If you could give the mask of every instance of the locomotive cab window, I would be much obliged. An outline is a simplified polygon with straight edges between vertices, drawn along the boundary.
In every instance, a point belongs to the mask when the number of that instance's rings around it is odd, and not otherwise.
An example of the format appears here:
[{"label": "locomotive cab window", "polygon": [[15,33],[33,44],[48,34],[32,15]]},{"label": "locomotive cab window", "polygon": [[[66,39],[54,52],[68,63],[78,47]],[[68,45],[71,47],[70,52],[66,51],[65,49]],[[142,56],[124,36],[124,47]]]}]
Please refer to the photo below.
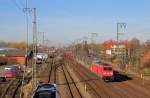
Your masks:
[{"label": "locomotive cab window", "polygon": [[102,64],[100,61],[99,62],[95,62],[96,65],[98,66]]},{"label": "locomotive cab window", "polygon": [[112,70],[112,68],[108,67],[104,67],[104,70]]}]

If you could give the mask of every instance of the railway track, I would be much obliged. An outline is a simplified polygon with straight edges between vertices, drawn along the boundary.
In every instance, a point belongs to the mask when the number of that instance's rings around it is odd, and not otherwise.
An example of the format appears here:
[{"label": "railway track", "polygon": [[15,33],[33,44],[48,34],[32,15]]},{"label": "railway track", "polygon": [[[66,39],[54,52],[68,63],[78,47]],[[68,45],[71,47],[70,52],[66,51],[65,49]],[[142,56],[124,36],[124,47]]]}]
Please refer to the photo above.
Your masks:
[{"label": "railway track", "polygon": [[[138,96],[142,97],[143,98],[149,98],[148,95],[148,91],[146,92],[145,93],[140,91],[139,87],[134,87],[138,84],[136,83],[135,84],[132,82],[128,81],[124,83],[125,82],[118,82],[120,83],[112,82],[108,83],[104,82],[101,78],[96,75],[82,65],[78,63],[74,60],[68,59],[67,61],[65,58],[65,64],[61,64],[59,61],[52,59],[50,63],[47,65],[49,65],[47,71],[48,69],[48,78],[45,78],[48,83],[53,83],[57,84],[60,94],[61,98],[82,98],[85,93],[82,89],[82,91],[79,90],[81,90],[78,84],[78,83],[84,85],[82,84],[86,84],[87,88],[87,92],[89,93],[92,98],[138,98]],[[76,81],[75,80],[74,73],[78,78],[80,80]],[[132,86],[131,82],[132,83],[134,84]],[[147,89],[148,87],[144,88]],[[72,70],[73,72],[73,73],[71,72]],[[46,74],[46,72],[43,73]],[[85,98],[87,98],[87,97],[83,97]],[[135,82],[137,81],[133,81]]]},{"label": "railway track", "polygon": [[86,83],[91,92],[89,93],[93,93],[94,96],[98,98],[122,98],[126,97],[123,95],[125,94],[118,91],[117,92],[115,91],[116,89],[110,86],[106,83],[104,82],[98,77],[92,73],[87,69],[85,68],[81,65],[76,62],[72,61],[68,63],[73,66],[70,67],[74,67],[75,72],[84,80],[82,81],[86,81]]},{"label": "railway track", "polygon": [[11,80],[7,86],[5,88],[2,95],[1,94],[1,98],[18,98],[18,97],[20,94],[19,95],[18,91],[22,83],[23,82],[19,79],[14,79],[12,80]]},{"label": "railway track", "polygon": [[[8,85],[11,80],[8,80],[4,82],[0,82],[0,88],[4,88]],[[0,98],[1,98],[2,93],[3,95],[4,90],[5,89],[0,89]]]},{"label": "railway track", "polygon": [[50,70],[49,71],[48,83],[56,83],[56,76],[57,78],[56,73],[56,66],[55,61],[56,60],[52,59],[49,65]]},{"label": "railway track", "polygon": [[[94,84],[90,81],[92,81],[97,78],[90,79],[87,77],[86,77],[84,73],[77,69],[79,67],[75,65],[76,67],[75,69],[74,65],[74,63],[72,67],[75,72],[83,83],[87,85],[88,91],[91,92],[89,93],[93,95],[91,96],[94,96],[96,98],[102,98],[102,96],[99,92],[101,91],[98,91],[94,88],[96,88],[96,85],[92,85]],[[91,91],[89,91],[89,90],[90,90]]]},{"label": "railway track", "polygon": [[[58,88],[61,92],[59,92],[61,97],[61,98],[83,98],[79,90],[79,89],[76,84],[74,80],[68,70],[64,64],[62,64],[58,59],[58,61],[53,59],[53,61],[52,59],[49,65],[49,72],[48,83],[53,83],[57,84]],[[63,91],[67,92],[69,94],[65,94],[65,97],[62,95],[64,95]],[[61,89],[63,90],[60,90]]]},{"label": "railway track", "polygon": [[[129,77],[126,77],[122,74],[118,82],[118,79],[113,82],[105,82],[95,74],[93,74],[90,70],[86,68],[82,65],[78,63],[75,61],[71,60],[67,60],[67,61],[70,65],[69,67],[73,68],[73,69],[78,76],[82,78],[84,78],[83,81],[87,78],[88,79],[92,82],[91,84],[95,90],[99,91],[100,96],[97,98],[150,98],[150,93],[149,89],[150,89],[148,86],[145,86],[142,84],[142,80],[136,77],[132,77],[131,79],[127,80],[129,79],[125,79]],[[89,86],[89,83],[86,82],[88,86]],[[87,87],[90,89],[93,89],[89,87]],[[94,81],[93,79],[94,77]],[[95,87],[96,86],[98,87]]]},{"label": "railway track", "polygon": [[48,64],[49,69],[50,67],[48,79],[48,83],[50,83],[52,72],[52,67],[53,69],[52,63],[53,65],[53,60],[49,63],[51,64]]},{"label": "railway track", "polygon": [[68,70],[64,64],[62,67],[62,68],[65,78],[67,86],[68,86],[71,97],[72,98],[83,98],[81,93],[78,87],[77,86],[76,82],[74,80]]},{"label": "railway track", "polygon": [[22,78],[18,78],[17,80],[17,78],[11,79],[7,79],[7,81],[3,83],[1,83],[1,85],[0,98],[18,98],[22,96],[21,92],[22,94],[21,89],[22,91],[22,82],[24,85],[28,83],[29,83],[29,82],[31,79],[31,73],[29,73],[27,77],[26,76],[23,83],[22,80]]}]

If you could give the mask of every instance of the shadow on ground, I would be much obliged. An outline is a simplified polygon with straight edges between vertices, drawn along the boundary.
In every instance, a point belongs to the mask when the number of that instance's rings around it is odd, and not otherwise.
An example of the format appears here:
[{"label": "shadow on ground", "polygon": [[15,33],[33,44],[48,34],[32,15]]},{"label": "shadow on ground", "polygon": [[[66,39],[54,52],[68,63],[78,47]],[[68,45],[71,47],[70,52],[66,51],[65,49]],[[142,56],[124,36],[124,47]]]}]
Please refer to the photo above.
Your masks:
[{"label": "shadow on ground", "polygon": [[121,82],[125,81],[132,80],[132,78],[125,74],[121,73],[117,72],[119,71],[114,71],[114,81],[112,82]]}]

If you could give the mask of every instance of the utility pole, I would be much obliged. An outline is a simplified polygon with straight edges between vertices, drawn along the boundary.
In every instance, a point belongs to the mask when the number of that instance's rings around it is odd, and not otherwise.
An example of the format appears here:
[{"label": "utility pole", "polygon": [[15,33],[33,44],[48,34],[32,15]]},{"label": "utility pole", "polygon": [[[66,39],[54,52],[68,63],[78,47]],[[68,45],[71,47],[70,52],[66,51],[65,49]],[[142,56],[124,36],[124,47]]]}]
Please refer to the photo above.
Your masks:
[{"label": "utility pole", "polygon": [[[119,22],[117,24],[117,38],[116,36],[117,40],[117,57],[119,60],[120,61],[121,59],[121,62],[118,63],[122,63],[124,61],[124,57],[119,55],[120,51],[121,52],[119,48],[120,48],[119,45],[119,40],[120,42],[119,35],[123,33],[120,33],[120,29],[125,29],[127,24],[122,22],[123,23]],[[121,66],[118,67],[121,68]]]},{"label": "utility pole", "polygon": [[44,44],[45,38],[45,32],[41,32],[43,33],[43,47],[45,43]]},{"label": "utility pole", "polygon": [[46,40],[45,39],[45,32],[39,32],[37,33],[42,34],[42,42],[40,42],[38,43],[44,46]]},{"label": "utility pole", "polygon": [[94,37],[95,39],[98,35],[98,33],[91,33],[91,43],[94,43],[95,42]]},{"label": "utility pole", "polygon": [[44,37],[44,43],[48,48],[50,44],[50,40],[49,39],[45,39]]},{"label": "utility pole", "polygon": [[37,48],[37,28],[36,15],[36,8],[33,8],[32,11],[32,15],[33,23],[32,21],[33,29],[33,51],[34,49],[33,53],[35,58],[33,62],[33,66],[32,64],[33,68],[32,73],[33,77],[32,75],[33,81],[33,85],[35,89],[37,85],[37,78],[36,80],[37,76],[37,67],[36,62]]},{"label": "utility pole", "polygon": [[36,65],[37,67],[36,62],[37,48],[37,27],[36,14],[36,8],[24,8],[24,10],[23,8],[24,12],[28,12],[27,11],[32,13],[32,27],[33,31],[32,29],[33,35],[33,56],[32,69],[32,77],[33,83],[32,84],[35,89],[37,85],[37,78],[36,80],[37,74],[36,75],[37,71],[37,69]]},{"label": "utility pole", "polygon": [[91,33],[91,46],[92,54],[96,54],[94,52],[95,48],[94,50],[95,39],[98,35],[98,33]]},{"label": "utility pole", "polygon": [[120,33],[120,29],[123,28],[125,29],[127,24],[126,23],[122,23],[118,22],[117,25],[117,42],[119,42],[119,35],[123,33]]},{"label": "utility pole", "polygon": [[123,28],[125,29],[127,24],[126,23],[122,23],[118,22],[117,25],[117,38],[116,36],[117,40],[117,57],[119,54],[118,49],[119,51],[119,45],[118,45],[120,38],[119,40],[119,35],[123,33],[120,33],[120,29]]}]

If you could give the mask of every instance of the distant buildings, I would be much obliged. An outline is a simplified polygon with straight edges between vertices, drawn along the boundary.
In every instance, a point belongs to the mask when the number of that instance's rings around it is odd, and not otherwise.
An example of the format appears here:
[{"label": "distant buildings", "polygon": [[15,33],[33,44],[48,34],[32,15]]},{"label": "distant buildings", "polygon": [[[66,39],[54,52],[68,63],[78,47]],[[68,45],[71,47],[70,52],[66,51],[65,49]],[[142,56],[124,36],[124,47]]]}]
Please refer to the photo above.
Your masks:
[{"label": "distant buildings", "polygon": [[25,63],[25,52],[21,50],[14,48],[0,48],[0,64],[4,65],[2,64],[8,65],[19,64],[24,65]]},{"label": "distant buildings", "polygon": [[118,55],[116,56],[130,56],[131,55],[131,51],[132,47],[130,43],[128,42],[119,42],[113,41],[109,41],[104,43],[105,51],[106,55],[114,56]]}]

